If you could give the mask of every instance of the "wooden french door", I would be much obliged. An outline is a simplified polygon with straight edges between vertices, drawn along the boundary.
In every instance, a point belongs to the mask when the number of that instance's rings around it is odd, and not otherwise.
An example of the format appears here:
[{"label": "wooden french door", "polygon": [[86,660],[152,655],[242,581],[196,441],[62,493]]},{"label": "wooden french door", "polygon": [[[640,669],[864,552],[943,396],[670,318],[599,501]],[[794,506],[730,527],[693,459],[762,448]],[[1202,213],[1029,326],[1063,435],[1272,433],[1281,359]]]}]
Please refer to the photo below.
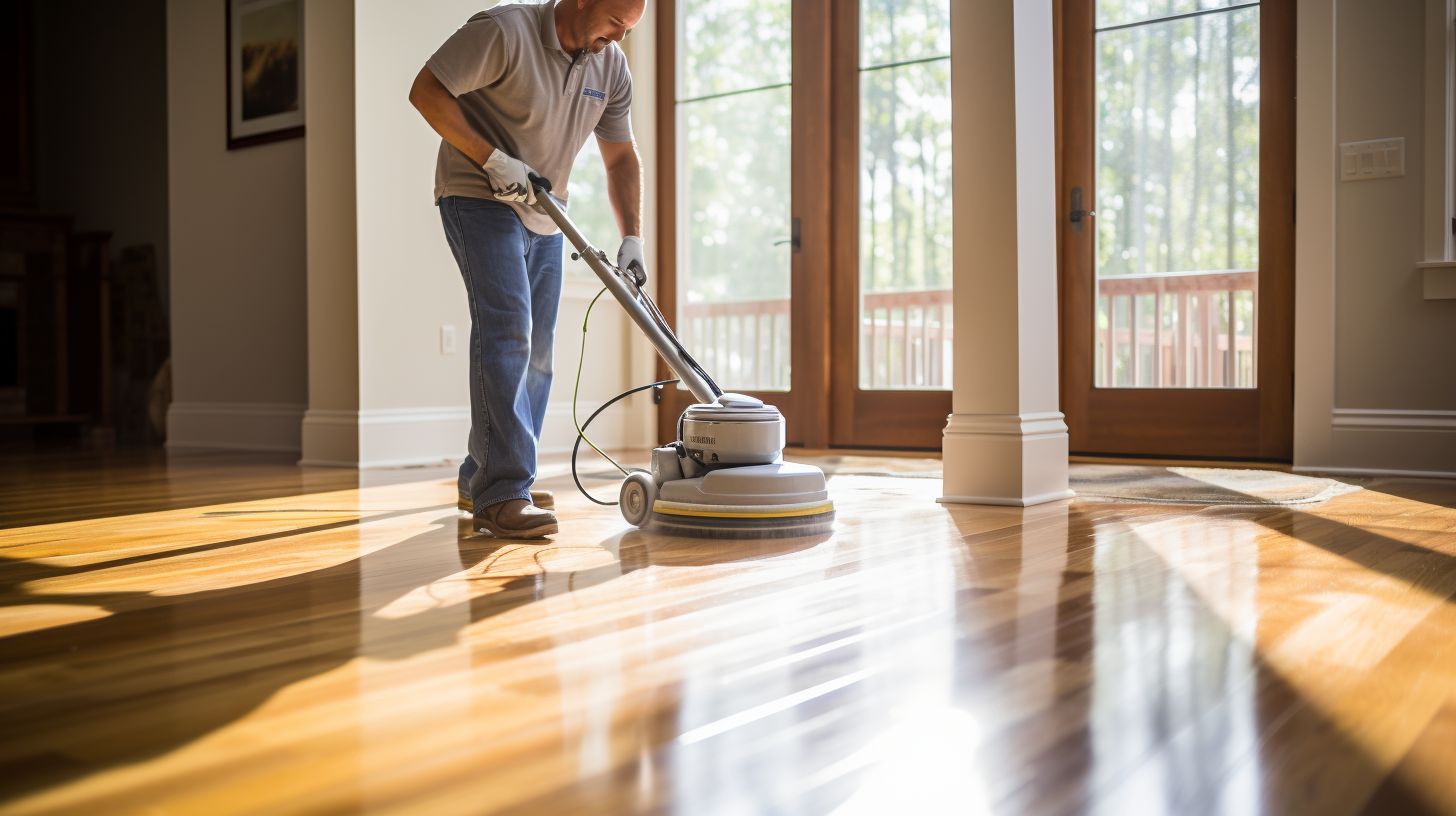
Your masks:
[{"label": "wooden french door", "polygon": [[953,0],[862,0],[837,4],[833,25],[831,89],[835,127],[832,158],[834,261],[831,443],[853,447],[939,449],[951,402],[951,348],[953,343],[951,197],[950,65],[949,17]]},{"label": "wooden french door", "polygon": [[1073,453],[1288,460],[1292,453],[1295,13],[1293,0],[1059,0],[1059,236],[1061,264],[1062,400]]},{"label": "wooden french door", "polygon": [[[786,418],[790,445],[937,449],[950,405],[949,0],[665,0],[657,4],[658,104],[659,302],[687,346],[726,390],[752,394],[778,406]],[[672,439],[677,416],[692,400],[688,393],[669,388],[658,411],[659,436]]]}]

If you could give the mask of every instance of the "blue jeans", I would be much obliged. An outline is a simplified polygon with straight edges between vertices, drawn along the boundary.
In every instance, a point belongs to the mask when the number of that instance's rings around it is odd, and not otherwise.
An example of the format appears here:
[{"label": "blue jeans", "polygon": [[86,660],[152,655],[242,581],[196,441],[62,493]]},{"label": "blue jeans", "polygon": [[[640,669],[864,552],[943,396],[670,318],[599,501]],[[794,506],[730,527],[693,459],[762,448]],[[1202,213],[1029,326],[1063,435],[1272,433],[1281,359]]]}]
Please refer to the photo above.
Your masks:
[{"label": "blue jeans", "polygon": [[539,235],[527,230],[511,208],[497,201],[448,195],[438,202],[445,233],[466,285],[471,319],[469,379],[472,424],[468,439],[468,456],[459,469],[459,488],[470,495],[476,510],[512,499],[527,499],[536,474],[537,452],[551,386],[554,334],[562,286],[562,235]]}]

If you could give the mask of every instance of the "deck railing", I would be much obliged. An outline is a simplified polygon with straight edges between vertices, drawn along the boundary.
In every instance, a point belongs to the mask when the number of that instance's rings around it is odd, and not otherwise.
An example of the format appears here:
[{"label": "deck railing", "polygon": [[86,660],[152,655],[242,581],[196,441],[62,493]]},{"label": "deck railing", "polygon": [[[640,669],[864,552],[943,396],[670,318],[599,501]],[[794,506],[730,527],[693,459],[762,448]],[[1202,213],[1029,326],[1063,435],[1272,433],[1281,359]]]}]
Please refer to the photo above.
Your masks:
[{"label": "deck railing", "polygon": [[[1257,274],[1253,269],[1102,278],[1097,285],[1096,382],[1102,387],[1253,387],[1256,355]],[[952,293],[951,289],[866,293],[860,318],[860,387],[870,389],[948,389],[953,358]],[[790,350],[790,301],[786,299],[683,304],[679,316],[680,332],[689,349],[723,386],[753,391],[789,388]]]},{"label": "deck railing", "polygon": [[864,294],[860,322],[860,387],[866,389],[944,389],[950,387],[953,342],[952,289],[868,293]]},{"label": "deck railing", "polygon": [[[953,341],[950,289],[865,294],[861,320],[860,387],[880,389],[949,388]],[[679,316],[680,332],[690,351],[724,387],[761,390],[789,388],[790,350],[789,340],[790,308],[788,299],[683,304]]]},{"label": "deck railing", "polygon": [[745,390],[784,390],[789,388],[790,356],[789,336],[790,299],[781,299],[682,304],[680,309],[678,330],[685,346],[723,388]]},{"label": "deck railing", "polygon": [[1257,270],[1220,270],[1148,275],[1134,275],[1100,278],[1097,283],[1096,378],[1097,387],[1254,387],[1256,383],[1257,335]]}]

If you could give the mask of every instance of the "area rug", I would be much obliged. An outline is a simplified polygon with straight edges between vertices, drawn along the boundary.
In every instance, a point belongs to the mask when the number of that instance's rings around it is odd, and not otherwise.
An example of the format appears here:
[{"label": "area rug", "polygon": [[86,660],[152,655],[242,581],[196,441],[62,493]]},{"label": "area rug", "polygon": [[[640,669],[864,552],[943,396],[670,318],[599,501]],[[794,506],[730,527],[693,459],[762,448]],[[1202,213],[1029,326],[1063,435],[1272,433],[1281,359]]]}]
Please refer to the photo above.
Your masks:
[{"label": "area rug", "polygon": [[[1269,470],[1073,463],[1070,467],[1069,482],[1078,499],[1090,501],[1204,505],[1294,506],[1316,504],[1363,488],[1357,485],[1322,477]],[[943,471],[940,460],[854,456],[791,457],[795,460],[818,466],[830,477],[868,477],[906,479],[942,479]],[[582,472],[582,479],[618,480],[617,471]]]},{"label": "area rug", "polygon": [[796,457],[788,454],[787,459],[817,466],[828,476],[864,476],[921,479],[943,479],[942,462],[937,459],[902,457],[881,457],[850,455],[816,456]]},{"label": "area rug", "polygon": [[1176,504],[1266,505],[1301,505],[1316,504],[1362,488],[1327,478],[1266,470],[1149,466],[1074,464],[1070,471],[1070,485],[1079,498],[1086,500]]}]

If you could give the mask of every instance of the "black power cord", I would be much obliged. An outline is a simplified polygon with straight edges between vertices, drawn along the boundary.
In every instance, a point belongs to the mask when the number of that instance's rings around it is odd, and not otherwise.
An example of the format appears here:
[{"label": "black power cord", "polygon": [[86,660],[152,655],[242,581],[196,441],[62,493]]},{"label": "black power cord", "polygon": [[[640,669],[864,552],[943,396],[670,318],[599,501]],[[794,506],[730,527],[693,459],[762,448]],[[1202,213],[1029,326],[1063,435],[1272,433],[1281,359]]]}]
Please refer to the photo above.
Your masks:
[{"label": "black power cord", "polygon": [[572,450],[571,465],[572,476],[578,490],[589,500],[599,505],[606,506],[616,506],[620,503],[616,501],[611,502],[600,500],[589,493],[580,481],[577,466],[577,458],[580,445],[585,436],[586,430],[594,419],[612,405],[634,394],[650,389],[663,387],[669,384],[679,383],[678,379],[668,379],[637,387],[625,391],[609,400],[596,409],[582,425],[578,433]]},{"label": "black power cord", "polygon": [[[688,366],[704,380],[717,397],[725,393],[683,346],[650,295],[642,289],[647,280],[645,270],[634,262],[628,269],[625,278],[634,288],[639,298],[646,306],[650,315]],[[585,432],[593,420],[609,407],[627,397],[645,390],[680,383],[679,379],[668,379],[630,389],[612,398],[598,408],[578,428],[572,451],[571,466],[573,479],[578,489],[588,500],[602,506],[615,506],[620,503],[603,501],[591,495],[580,482],[577,463],[580,444],[584,439],[601,455],[626,474],[626,470],[586,439]],[[578,360],[577,388],[573,395],[573,417],[575,414],[576,396],[579,392],[581,368],[584,362],[585,336],[592,306],[597,302],[595,297],[587,309],[583,324],[583,339],[582,358]],[[532,172],[528,181],[544,194],[549,194],[552,187],[551,181]],[[574,260],[584,253],[579,251],[572,254]],[[606,258],[598,251],[599,258],[606,264]],[[679,430],[683,421],[679,417]],[[597,297],[606,292],[604,288]],[[681,450],[680,439],[677,444]]]}]

